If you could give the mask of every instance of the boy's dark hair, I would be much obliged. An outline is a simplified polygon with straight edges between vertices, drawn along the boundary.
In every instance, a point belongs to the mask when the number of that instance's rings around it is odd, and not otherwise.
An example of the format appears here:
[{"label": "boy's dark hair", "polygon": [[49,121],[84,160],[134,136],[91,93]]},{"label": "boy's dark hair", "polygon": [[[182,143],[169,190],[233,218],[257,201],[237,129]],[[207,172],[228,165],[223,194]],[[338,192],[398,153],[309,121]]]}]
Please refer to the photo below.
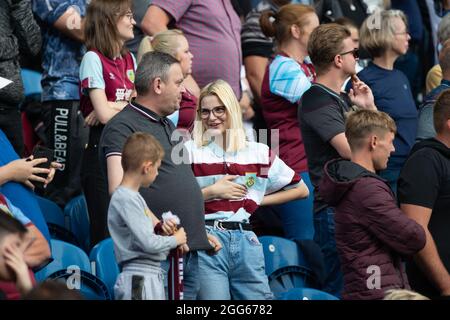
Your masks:
[{"label": "boy's dark hair", "polygon": [[151,135],[147,133],[141,132],[136,132],[129,137],[126,141],[122,153],[121,163],[125,172],[139,170],[142,165],[145,161],[150,161],[154,164],[159,160],[161,160],[164,156],[164,151],[160,143]]},{"label": "boy's dark hair", "polygon": [[80,292],[76,290],[72,290],[68,288],[66,284],[53,280],[46,280],[36,286],[28,293],[23,297],[23,300],[84,300],[84,299]]},{"label": "boy's dark hair", "polygon": [[6,212],[0,208],[0,240],[2,240],[6,235],[10,234],[14,234],[18,233],[21,237],[22,236],[26,234],[27,230],[20,221],[16,219]]}]

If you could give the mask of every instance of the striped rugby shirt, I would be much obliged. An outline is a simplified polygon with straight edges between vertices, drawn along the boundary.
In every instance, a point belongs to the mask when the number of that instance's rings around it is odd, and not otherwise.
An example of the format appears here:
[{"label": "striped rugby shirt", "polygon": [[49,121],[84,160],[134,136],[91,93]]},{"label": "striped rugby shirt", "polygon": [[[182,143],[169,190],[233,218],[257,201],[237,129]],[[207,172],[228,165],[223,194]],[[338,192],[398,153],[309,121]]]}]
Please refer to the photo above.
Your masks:
[{"label": "striped rugby shirt", "polygon": [[243,222],[249,219],[250,215],[258,208],[265,195],[284,189],[292,188],[303,182],[300,177],[277,156],[271,153],[267,145],[255,142],[248,142],[246,148],[237,152],[226,152],[214,142],[200,148],[196,146],[194,141],[190,139],[185,145],[193,172],[201,189],[211,185],[227,175],[238,175],[234,182],[245,185],[248,191],[245,198],[237,200],[215,199],[205,201],[205,220],[218,219],[222,220]]}]

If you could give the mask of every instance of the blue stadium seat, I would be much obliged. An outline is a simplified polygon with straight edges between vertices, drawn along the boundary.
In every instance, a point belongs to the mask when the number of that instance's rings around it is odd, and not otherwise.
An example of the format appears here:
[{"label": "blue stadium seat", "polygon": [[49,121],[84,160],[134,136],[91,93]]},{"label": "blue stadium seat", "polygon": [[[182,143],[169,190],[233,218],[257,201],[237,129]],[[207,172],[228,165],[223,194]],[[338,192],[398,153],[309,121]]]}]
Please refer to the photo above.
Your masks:
[{"label": "blue stadium seat", "polygon": [[97,277],[88,272],[81,270],[76,278],[72,273],[61,270],[51,275],[52,280],[61,282],[65,284],[70,288],[78,290],[82,294],[85,299],[90,300],[113,300],[105,284]]},{"label": "blue stadium seat", "polygon": [[293,288],[288,291],[281,294],[279,298],[279,300],[339,300],[338,298],[326,292],[315,289],[309,288]]},{"label": "blue stadium seat", "polygon": [[294,288],[299,288],[311,286],[314,282],[312,270],[309,267],[302,253],[295,242],[284,238],[273,236],[262,236],[258,238],[262,244],[264,253],[266,273],[268,277],[270,287],[276,298],[282,293]]},{"label": "blue stadium seat", "polygon": [[22,69],[21,71],[21,75],[24,88],[24,92],[25,96],[29,96],[42,93],[41,80],[42,74],[38,72],[32,70],[26,69]]},{"label": "blue stadium seat", "polygon": [[111,296],[105,284],[98,278],[91,274],[91,267],[89,258],[83,250],[69,243],[52,238],[51,243],[53,261],[35,274],[36,280],[41,282],[47,279],[51,279],[63,282],[70,288],[79,290],[82,295],[87,299],[100,300],[110,300]]},{"label": "blue stadium seat", "polygon": [[48,199],[38,196],[36,196],[38,203],[48,227],[51,238],[60,240],[71,243],[77,245],[79,244],[74,234],[69,230],[68,221],[64,214],[63,210],[55,203]]},{"label": "blue stadium seat", "polygon": [[117,278],[120,272],[114,253],[114,247],[113,242],[111,238],[107,238],[99,243],[92,249],[89,257],[91,262],[93,273],[104,282],[107,287],[109,291],[111,296],[114,296],[113,288]]},{"label": "blue stadium seat", "polygon": [[[52,255],[53,261],[51,262],[45,267],[36,273],[36,279],[39,281],[43,281],[48,278],[52,274],[61,270],[67,270],[68,268],[72,270],[77,269],[82,270],[87,272],[91,272],[91,268],[89,258],[85,252],[81,249],[72,244],[59,240],[55,239],[51,239],[50,243],[51,245]],[[72,268],[68,267],[75,266]]]},{"label": "blue stadium seat", "polygon": [[67,227],[73,234],[77,240],[79,246],[87,252],[89,252],[90,248],[90,225],[88,211],[86,201],[84,195],[79,195],[68,202],[64,209],[64,214],[66,219]]}]

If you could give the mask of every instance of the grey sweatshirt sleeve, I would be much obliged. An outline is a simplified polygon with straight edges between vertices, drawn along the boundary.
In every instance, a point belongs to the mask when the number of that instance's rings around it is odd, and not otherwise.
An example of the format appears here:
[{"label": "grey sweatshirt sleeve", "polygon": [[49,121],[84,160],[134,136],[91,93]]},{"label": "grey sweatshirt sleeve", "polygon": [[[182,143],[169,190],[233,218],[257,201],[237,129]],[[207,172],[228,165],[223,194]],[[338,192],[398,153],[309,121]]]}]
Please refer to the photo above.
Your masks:
[{"label": "grey sweatshirt sleeve", "polygon": [[131,236],[134,243],[144,252],[150,254],[155,254],[175,248],[177,246],[175,236],[162,236],[154,234],[154,227],[152,221],[145,213],[142,207],[138,205],[133,201],[127,201],[125,208],[122,213],[124,218],[128,222],[128,226],[131,232]]},{"label": "grey sweatshirt sleeve", "polygon": [[154,227],[151,218],[147,216],[146,212],[147,208],[144,200],[137,193],[120,186],[114,193],[111,200],[108,215],[109,230],[113,239],[121,249],[124,261],[131,256],[141,256],[144,254],[154,258],[152,260],[161,260],[161,255],[167,254],[169,250],[177,246],[176,240],[174,236],[162,236],[154,234]]},{"label": "grey sweatshirt sleeve", "polygon": [[24,53],[29,54],[33,56],[39,53],[42,45],[41,31],[39,26],[35,20],[32,12],[30,0],[24,0],[18,1],[16,0],[14,4],[12,4],[11,8],[11,12],[14,29],[14,33],[17,37],[19,41],[20,48]]}]

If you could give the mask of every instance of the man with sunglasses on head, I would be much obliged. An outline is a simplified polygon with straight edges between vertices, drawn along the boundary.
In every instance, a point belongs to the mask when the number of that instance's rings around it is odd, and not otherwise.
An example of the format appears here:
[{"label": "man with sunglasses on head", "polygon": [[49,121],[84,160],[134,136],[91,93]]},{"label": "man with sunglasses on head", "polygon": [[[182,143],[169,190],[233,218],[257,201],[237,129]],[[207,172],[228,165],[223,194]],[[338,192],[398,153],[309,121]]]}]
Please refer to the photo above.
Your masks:
[{"label": "man with sunglasses on head", "polygon": [[[349,145],[345,136],[345,113],[355,108],[376,110],[372,93],[369,87],[358,79],[355,75],[355,66],[359,57],[352,40],[350,31],[345,27],[335,24],[324,24],[315,29],[311,34],[308,45],[308,52],[317,73],[317,80],[300,100],[298,114],[308,162],[309,172],[314,189],[314,220],[315,234],[314,239],[320,246],[324,255],[326,274],[323,290],[339,297],[342,289],[342,277],[334,234],[334,208],[329,206],[320,196],[317,188],[322,177],[325,163],[336,158],[350,159],[351,153]],[[353,89],[347,94],[340,92],[345,80],[352,75]]]}]

